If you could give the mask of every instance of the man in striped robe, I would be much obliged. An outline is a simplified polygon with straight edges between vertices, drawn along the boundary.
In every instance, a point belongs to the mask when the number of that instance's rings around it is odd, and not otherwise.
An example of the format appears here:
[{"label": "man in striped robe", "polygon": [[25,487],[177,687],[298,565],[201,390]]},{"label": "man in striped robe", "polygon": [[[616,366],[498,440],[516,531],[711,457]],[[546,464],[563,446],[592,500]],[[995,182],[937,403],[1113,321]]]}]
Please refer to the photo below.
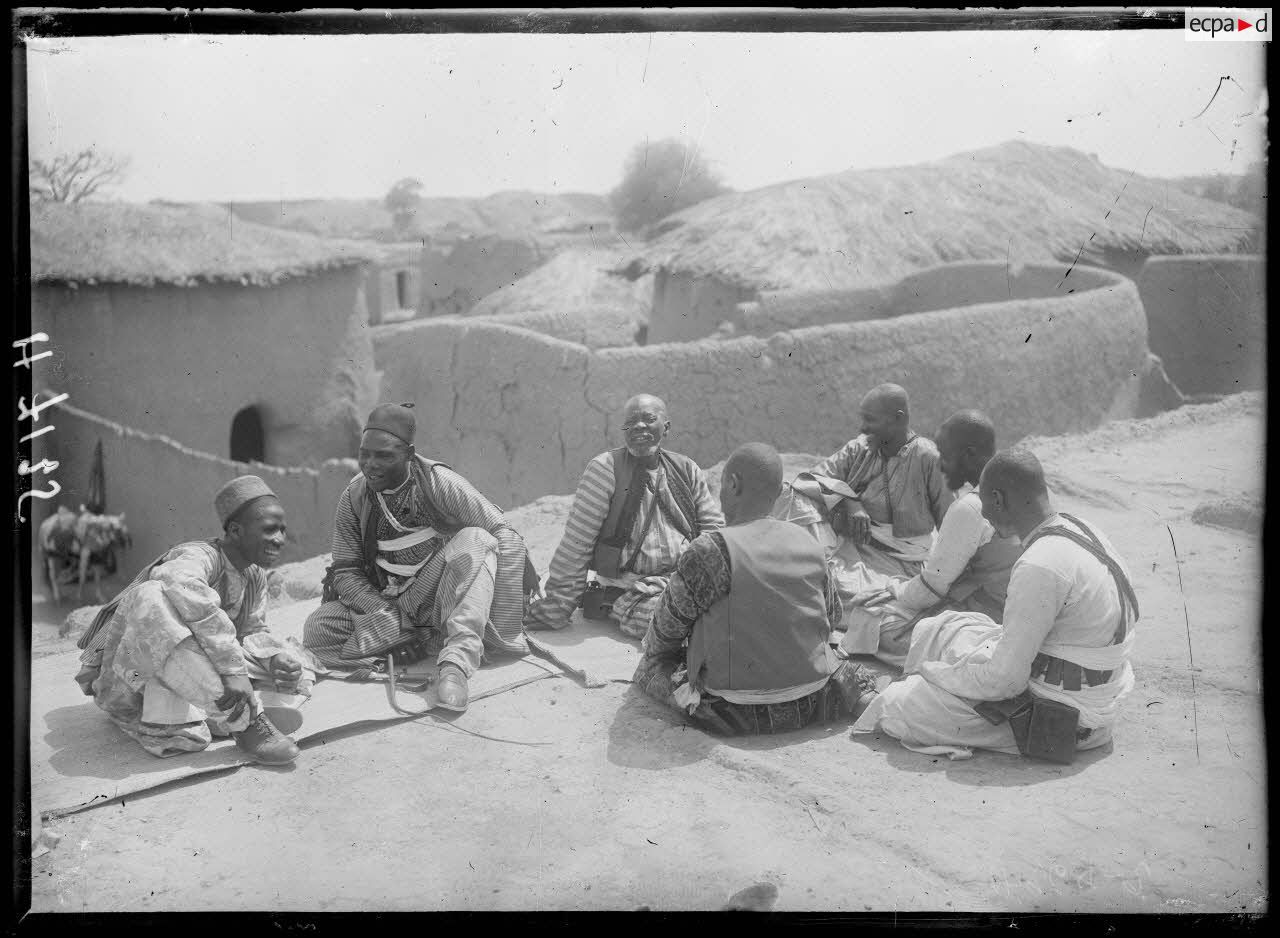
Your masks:
[{"label": "man in striped robe", "polygon": [[385,651],[416,633],[419,652],[435,656],[441,670],[435,693],[440,707],[462,712],[468,704],[467,681],[481,665],[485,651],[526,654],[522,622],[528,593],[537,590],[537,578],[528,565],[525,544],[498,509],[457,472],[416,454],[413,443],[416,426],[411,404],[383,404],[372,411],[363,433],[357,458],[362,472],[345,489],[336,510],[331,567],[326,578],[324,602],[304,623],[304,645],[327,668],[350,671],[353,677],[367,677]]},{"label": "man in striped robe", "polygon": [[[725,526],[722,511],[712,496],[703,470],[691,458],[665,450],[661,445],[671,426],[664,401],[645,393],[628,400],[624,412],[625,446],[601,454],[590,461],[579,483],[562,538],[550,566],[545,595],[532,604],[525,621],[530,630],[564,629],[584,594],[589,570],[594,570],[598,582],[613,594],[609,616],[628,637],[643,638],[682,550],[700,533]],[[614,513],[616,481],[621,470],[639,487],[633,523],[621,518],[613,547],[616,569],[602,570],[598,547],[610,532],[603,530]]]},{"label": "man in striped robe", "polygon": [[214,735],[232,735],[242,750],[267,765],[294,761],[299,749],[284,733],[293,732],[302,721],[296,710],[263,707],[254,685],[307,694],[313,675],[294,652],[269,632],[265,621],[267,594],[265,568],[276,564],[286,533],[284,510],[270,488],[258,476],[241,476],[219,490],[214,503],[224,530],[224,537],[181,543],[145,567],[128,587],[100,611],[77,644],[83,651],[77,682],[117,726],[156,757],[206,749]]}]

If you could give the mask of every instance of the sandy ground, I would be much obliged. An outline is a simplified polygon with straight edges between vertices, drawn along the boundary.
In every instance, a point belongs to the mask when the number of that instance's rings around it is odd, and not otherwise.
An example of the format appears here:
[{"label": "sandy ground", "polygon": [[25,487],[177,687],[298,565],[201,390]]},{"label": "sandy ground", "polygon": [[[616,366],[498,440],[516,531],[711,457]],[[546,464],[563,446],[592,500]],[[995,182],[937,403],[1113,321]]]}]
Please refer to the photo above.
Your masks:
[{"label": "sandy ground", "polygon": [[[780,737],[722,741],[682,725],[679,718],[622,683],[588,691],[568,678],[544,681],[478,703],[454,725],[513,742],[482,740],[428,719],[402,724],[309,749],[290,770],[251,768],[80,813],[55,823],[61,843],[32,863],[34,911],[159,910],[715,909],[741,888],[763,881],[777,886],[779,910],[941,910],[1215,912],[1266,912],[1266,785],[1260,686],[1260,553],[1258,535],[1191,522],[1194,509],[1219,497],[1261,499],[1264,425],[1261,397],[1252,395],[1107,427],[1088,435],[1034,441],[1063,508],[1093,520],[1113,539],[1134,572],[1143,614],[1136,663],[1138,681],[1110,746],[1064,767],[983,752],[961,763],[915,754],[883,736],[851,736],[847,723]],[[512,513],[544,571],[569,500],[549,497]],[[36,650],[66,650],[47,617],[36,626]]]}]

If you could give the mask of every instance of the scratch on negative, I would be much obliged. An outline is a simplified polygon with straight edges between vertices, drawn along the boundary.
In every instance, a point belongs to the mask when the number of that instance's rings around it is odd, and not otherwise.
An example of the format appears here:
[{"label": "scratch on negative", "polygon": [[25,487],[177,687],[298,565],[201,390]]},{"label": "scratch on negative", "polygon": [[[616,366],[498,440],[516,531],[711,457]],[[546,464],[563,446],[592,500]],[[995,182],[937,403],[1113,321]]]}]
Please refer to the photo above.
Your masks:
[{"label": "scratch on negative", "polygon": [[1076,265],[1088,241],[1086,240],[1081,246],[1071,264],[1068,268],[1062,279],[1058,283],[1057,287],[1061,287]]},{"label": "scratch on negative", "polygon": [[1183,605],[1187,639],[1193,710],[1193,728],[1197,761],[1199,763],[1200,755],[1198,741],[1198,711],[1196,703],[1196,690],[1195,669],[1192,648],[1189,618],[1181,574],[1180,563],[1176,548],[1176,542],[1170,525],[1166,523],[1166,528],[1169,534],[1175,559],[1175,565],[1178,576],[1179,587]]},{"label": "scratch on negative", "polygon": [[1214,92],[1209,101],[1202,110],[1191,120],[1196,120],[1206,112],[1212,104],[1220,91],[1223,82],[1230,80],[1239,87],[1239,83],[1237,82],[1228,75],[1220,77]]},{"label": "scratch on negative", "polygon": [[1150,206],[1146,214],[1145,214],[1139,241],[1140,245],[1145,237],[1145,230],[1149,216],[1154,207],[1155,206]]},{"label": "scratch on negative", "polygon": [[1215,274],[1224,284],[1229,292],[1235,297],[1237,301],[1243,302],[1242,298],[1234,289],[1229,281],[1223,276],[1215,265],[1210,263],[1211,268]]},{"label": "scratch on negative", "polygon": [[1006,262],[1006,275],[1008,292],[1011,299],[1012,296],[1010,264],[1011,258],[1011,237],[1007,245]]}]

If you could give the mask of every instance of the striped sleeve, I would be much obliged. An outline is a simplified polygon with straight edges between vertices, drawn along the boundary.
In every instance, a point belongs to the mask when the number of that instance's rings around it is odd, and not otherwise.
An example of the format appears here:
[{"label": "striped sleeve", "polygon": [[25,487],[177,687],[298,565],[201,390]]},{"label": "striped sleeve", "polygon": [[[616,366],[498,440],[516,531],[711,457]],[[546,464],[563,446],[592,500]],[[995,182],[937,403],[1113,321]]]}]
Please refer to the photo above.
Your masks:
[{"label": "striped sleeve", "polygon": [[266,622],[268,591],[267,573],[261,567],[253,566],[246,571],[247,588],[245,596],[253,601],[246,618],[243,630],[238,630],[238,636],[242,643],[247,636],[257,633],[269,631]]},{"label": "striped sleeve", "polygon": [[360,614],[366,614],[385,609],[390,609],[390,605],[377,588],[368,579],[364,572],[363,548],[358,519],[351,502],[350,485],[340,498],[335,517],[332,547],[332,562],[334,569],[334,587],[342,601],[347,607]]},{"label": "striped sleeve", "polygon": [[607,516],[614,485],[613,453],[609,450],[589,462],[578,484],[562,538],[551,561],[545,592],[546,596],[534,603],[529,612],[531,620],[555,627],[564,627],[585,587],[589,566],[597,537]]},{"label": "striped sleeve", "polygon": [[694,475],[694,495],[697,513],[698,528],[702,532],[725,527],[725,520],[719,502],[711,493],[706,474],[700,467],[696,467]]}]

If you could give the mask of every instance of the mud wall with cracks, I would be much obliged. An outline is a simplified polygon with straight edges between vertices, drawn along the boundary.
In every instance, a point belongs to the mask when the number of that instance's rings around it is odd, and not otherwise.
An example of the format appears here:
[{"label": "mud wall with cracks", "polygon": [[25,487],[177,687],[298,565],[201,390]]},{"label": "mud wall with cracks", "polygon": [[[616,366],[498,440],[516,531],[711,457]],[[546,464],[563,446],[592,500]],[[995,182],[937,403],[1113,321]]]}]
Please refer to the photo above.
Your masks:
[{"label": "mud wall with cracks", "polygon": [[962,407],[982,408],[996,420],[1001,446],[1028,434],[1052,434],[1088,429],[1123,413],[1115,408],[1146,368],[1146,319],[1134,283],[1117,276],[1104,276],[1096,288],[1069,295],[994,302],[880,320],[824,325],[759,337],[595,350],[515,328],[478,321],[425,321],[379,330],[374,348],[386,400],[415,400],[419,412],[418,449],[453,466],[504,508],[544,495],[572,493],[587,459],[619,442],[619,410],[630,395],[647,390],[667,400],[673,425],[669,446],[709,466],[746,440],[766,440],[784,451],[831,452],[857,431],[856,405],[867,389],[885,380],[903,384],[911,394],[914,427],[930,436],[945,416]]},{"label": "mud wall with cracks", "polygon": [[1265,387],[1266,353],[1266,258],[1255,256],[1186,255],[1150,258],[1138,277],[1138,287],[1148,316],[1151,349],[1163,359],[1166,371],[1181,391],[1188,394],[1231,393]]},{"label": "mud wall with cracks", "polygon": [[941,265],[909,275],[899,281],[857,289],[806,291],[766,291],[755,301],[738,304],[738,331],[756,335],[770,335],[778,331],[828,323],[886,319],[915,313],[985,304],[1073,295],[1118,282],[1116,273],[1080,265],[1032,264],[1014,267],[994,262],[963,262]]},{"label": "mud wall with cracks", "polygon": [[[258,474],[274,490],[287,511],[288,538],[280,562],[290,562],[330,552],[332,525],[339,496],[358,470],[354,459],[327,460],[317,468],[288,468],[236,462],[192,449],[164,436],[139,431],[63,403],[46,410],[41,417],[56,428],[32,441],[34,460],[47,459],[60,463],[53,476],[62,488],[57,497],[47,501],[27,500],[33,531],[60,504],[75,512],[86,499],[95,444],[103,443],[108,511],[113,514],[125,513],[134,547],[121,557],[121,573],[130,580],[143,566],[175,543],[221,534],[212,502],[216,491],[224,483],[242,474]],[[33,563],[39,563],[39,549],[33,532]]]},{"label": "mud wall with cracks", "polygon": [[495,324],[521,328],[592,348],[619,347],[635,345],[637,333],[643,322],[629,310],[600,306],[582,306],[550,311],[545,310],[480,317],[474,317],[472,321],[483,320]]}]

